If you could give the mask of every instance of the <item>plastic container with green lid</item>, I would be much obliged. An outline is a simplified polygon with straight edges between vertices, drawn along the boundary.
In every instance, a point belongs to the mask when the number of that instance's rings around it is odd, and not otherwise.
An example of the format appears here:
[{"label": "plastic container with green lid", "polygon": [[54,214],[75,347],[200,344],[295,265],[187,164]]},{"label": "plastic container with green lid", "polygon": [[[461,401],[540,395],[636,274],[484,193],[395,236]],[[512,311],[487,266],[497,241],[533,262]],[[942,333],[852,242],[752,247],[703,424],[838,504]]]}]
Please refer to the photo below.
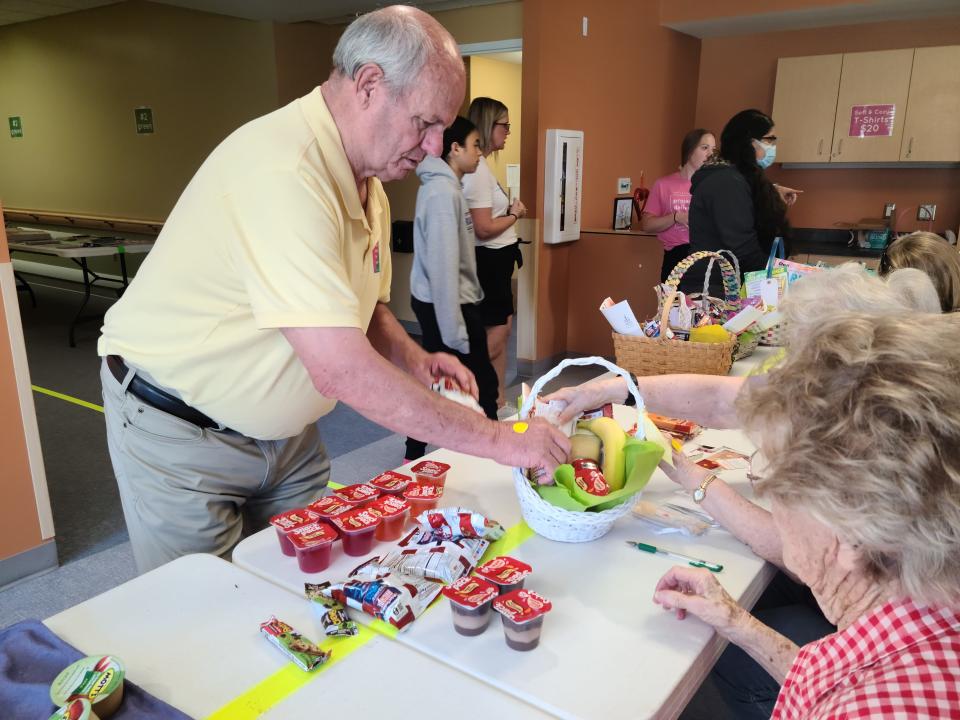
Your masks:
[{"label": "plastic container with green lid", "polygon": [[79,698],[69,702],[65,705],[59,708],[48,720],[97,720],[97,716],[93,713],[90,701],[86,698]]},{"label": "plastic container with green lid", "polygon": [[80,698],[88,699],[97,718],[103,720],[113,714],[122,700],[125,671],[122,662],[115,656],[89,656],[71,664],[57,676],[51,686],[50,695],[54,704],[58,706],[66,705],[69,701]]}]

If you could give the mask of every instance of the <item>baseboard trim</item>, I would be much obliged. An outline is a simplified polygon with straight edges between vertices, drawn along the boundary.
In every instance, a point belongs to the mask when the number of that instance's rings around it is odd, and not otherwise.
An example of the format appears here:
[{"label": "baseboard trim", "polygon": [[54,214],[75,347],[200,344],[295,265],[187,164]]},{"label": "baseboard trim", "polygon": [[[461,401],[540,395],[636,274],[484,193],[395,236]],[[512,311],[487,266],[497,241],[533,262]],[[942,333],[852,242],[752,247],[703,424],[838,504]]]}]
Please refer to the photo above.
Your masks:
[{"label": "baseboard trim", "polygon": [[51,540],[40,545],[7,558],[0,560],[0,589],[18,581],[55,569],[58,565],[58,554],[55,540]]}]

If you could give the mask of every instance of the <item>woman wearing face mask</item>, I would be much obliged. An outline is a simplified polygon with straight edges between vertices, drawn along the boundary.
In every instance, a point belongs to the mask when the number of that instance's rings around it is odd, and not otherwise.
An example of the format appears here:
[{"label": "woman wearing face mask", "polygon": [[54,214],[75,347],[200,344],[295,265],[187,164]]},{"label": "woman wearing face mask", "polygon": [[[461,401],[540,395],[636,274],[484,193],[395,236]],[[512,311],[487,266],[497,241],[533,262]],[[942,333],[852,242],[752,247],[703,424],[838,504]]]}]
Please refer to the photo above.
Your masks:
[{"label": "woman wearing face mask", "polygon": [[467,115],[478,129],[483,155],[476,173],[463,177],[463,190],[472,214],[477,243],[476,251],[477,273],[484,296],[481,308],[487,332],[490,357],[499,378],[499,403],[503,404],[503,387],[506,368],[506,349],[511,330],[514,305],[512,278],[514,267],[523,265],[515,226],[526,213],[525,205],[518,199],[512,202],[491,171],[486,158],[503,149],[510,132],[509,109],[500,101],[486,97],[476,97],[471,104]]},{"label": "woman wearing face mask", "polygon": [[[689,213],[690,252],[705,250],[730,250],[736,255],[742,273],[765,268],[774,237],[788,235],[789,225],[786,219],[787,206],[795,202],[798,191],[788,188],[777,188],[766,176],[764,171],[775,161],[777,140],[773,120],[759,110],[749,109],[736,114],[723,128],[718,156],[708,161],[694,174],[691,184],[691,201]],[[684,276],[681,288],[689,293],[702,290],[704,269],[697,266]],[[710,294],[722,294],[722,287],[719,272],[713,274]]]},{"label": "woman wearing face mask", "polygon": [[[421,326],[424,350],[454,354],[474,374],[479,390],[479,402],[488,418],[497,419],[497,377],[489,357],[486,332],[480,306],[484,296],[478,280],[474,250],[475,239],[472,216],[461,189],[461,179],[476,171],[481,159],[480,135],[473,123],[458,116],[443,135],[442,157],[425,157],[416,170],[421,183],[417,196],[414,229],[414,261],[411,273],[411,305]],[[405,458],[409,460],[421,457],[425,451],[425,443],[408,437]]]},{"label": "woman wearing face mask", "polygon": [[690,204],[691,177],[716,150],[716,141],[713,135],[702,127],[688,132],[681,143],[681,167],[676,173],[657,179],[652,186],[641,220],[641,229],[646,232],[655,232],[663,245],[664,255],[661,271],[661,282],[665,282],[672,268],[689,253],[688,211]]}]

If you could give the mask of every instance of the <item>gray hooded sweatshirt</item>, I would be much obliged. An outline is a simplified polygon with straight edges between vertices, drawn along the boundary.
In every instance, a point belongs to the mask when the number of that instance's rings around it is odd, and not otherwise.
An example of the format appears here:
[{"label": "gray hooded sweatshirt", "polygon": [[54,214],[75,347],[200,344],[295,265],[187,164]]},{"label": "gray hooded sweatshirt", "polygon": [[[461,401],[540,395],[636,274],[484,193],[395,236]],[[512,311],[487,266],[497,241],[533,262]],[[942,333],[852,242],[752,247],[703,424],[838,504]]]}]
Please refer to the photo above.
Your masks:
[{"label": "gray hooded sweatshirt", "polygon": [[411,294],[422,302],[433,304],[443,343],[449,347],[466,354],[470,351],[467,331],[460,305],[479,303],[484,298],[476,273],[475,240],[472,218],[459,181],[453,171],[445,161],[428,155],[415,170],[421,181],[417,196],[414,226],[414,258],[410,280]]}]

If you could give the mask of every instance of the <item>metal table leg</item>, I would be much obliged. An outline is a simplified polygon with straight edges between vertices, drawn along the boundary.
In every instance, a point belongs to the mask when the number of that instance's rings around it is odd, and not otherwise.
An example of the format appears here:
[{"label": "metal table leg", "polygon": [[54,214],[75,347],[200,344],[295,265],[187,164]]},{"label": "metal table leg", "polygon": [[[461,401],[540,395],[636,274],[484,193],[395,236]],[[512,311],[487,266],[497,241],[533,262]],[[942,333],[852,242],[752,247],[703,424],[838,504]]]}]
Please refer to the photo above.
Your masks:
[{"label": "metal table leg", "polygon": [[69,332],[69,343],[70,347],[76,347],[75,336],[75,330],[76,326],[80,321],[84,310],[89,301],[91,293],[91,285],[90,272],[88,268],[86,257],[82,257],[78,259],[74,258],[70,258],[81,267],[83,276],[84,292],[84,298],[79,308],[70,325]]},{"label": "metal table leg", "polygon": [[17,287],[18,291],[26,291],[30,296],[32,308],[36,308],[37,304],[36,298],[32,288],[24,277],[19,272],[15,271],[14,272],[15,279],[17,283]]}]

